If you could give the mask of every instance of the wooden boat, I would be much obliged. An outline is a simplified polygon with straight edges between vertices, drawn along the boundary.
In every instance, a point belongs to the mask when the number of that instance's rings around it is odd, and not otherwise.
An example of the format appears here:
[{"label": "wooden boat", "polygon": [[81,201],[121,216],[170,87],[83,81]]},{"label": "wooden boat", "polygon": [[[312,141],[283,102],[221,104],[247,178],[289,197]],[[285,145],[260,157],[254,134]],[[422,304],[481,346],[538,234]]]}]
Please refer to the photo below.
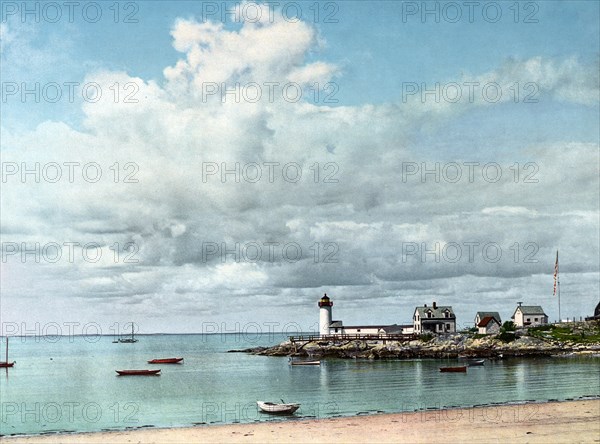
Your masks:
[{"label": "wooden boat", "polygon": [[310,360],[312,361],[304,360],[290,360],[290,364],[293,365],[320,365],[322,361],[318,360]]},{"label": "wooden boat", "polygon": [[6,368],[13,367],[15,363],[14,361],[12,362],[8,362],[8,342],[9,338],[7,336],[6,341],[6,349],[5,360],[4,362],[0,361],[0,368]]},{"label": "wooden boat", "polygon": [[118,342],[121,343],[133,343],[138,342],[138,340],[134,338],[134,324],[133,322],[131,323],[132,327],[131,336],[130,338],[119,338]]},{"label": "wooden boat", "polygon": [[261,411],[266,413],[273,414],[291,414],[295,412],[300,406],[300,404],[290,403],[277,403],[261,401],[257,401],[257,404]]},{"label": "wooden boat", "polygon": [[467,372],[467,366],[459,366],[455,367],[442,367],[440,368],[440,372]]},{"label": "wooden boat", "polygon": [[142,370],[116,370],[119,376],[160,376],[159,374],[161,370],[160,369],[156,370],[140,369]]},{"label": "wooden boat", "polygon": [[150,364],[173,364],[180,363],[185,358],[179,357],[175,358],[167,358],[155,359],[147,361]]},{"label": "wooden boat", "polygon": [[485,361],[484,359],[479,359],[477,360],[472,360],[468,361],[468,366],[483,366]]}]

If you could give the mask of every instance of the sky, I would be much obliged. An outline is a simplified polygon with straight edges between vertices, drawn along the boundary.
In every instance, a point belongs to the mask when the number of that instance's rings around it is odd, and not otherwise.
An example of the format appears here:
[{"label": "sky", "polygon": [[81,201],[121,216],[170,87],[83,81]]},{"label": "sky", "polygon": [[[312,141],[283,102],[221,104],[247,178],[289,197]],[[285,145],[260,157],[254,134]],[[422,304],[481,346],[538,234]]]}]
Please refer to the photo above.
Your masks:
[{"label": "sky", "polygon": [[2,334],[87,332],[111,333],[133,321],[140,332],[200,333],[242,331],[318,331],[318,300],[324,292],[334,300],[333,317],[349,324],[410,324],[415,306],[434,302],[453,306],[459,326],[470,326],[477,311],[498,311],[506,321],[518,303],[543,306],[551,321],[559,317],[553,277],[558,249],[562,319],[591,315],[600,295],[599,250],[599,94],[600,14],[598,2],[443,2],[180,2],[142,1],[138,2],[81,2],[72,9],[59,2],[3,2],[0,23],[1,61],[0,316]]}]

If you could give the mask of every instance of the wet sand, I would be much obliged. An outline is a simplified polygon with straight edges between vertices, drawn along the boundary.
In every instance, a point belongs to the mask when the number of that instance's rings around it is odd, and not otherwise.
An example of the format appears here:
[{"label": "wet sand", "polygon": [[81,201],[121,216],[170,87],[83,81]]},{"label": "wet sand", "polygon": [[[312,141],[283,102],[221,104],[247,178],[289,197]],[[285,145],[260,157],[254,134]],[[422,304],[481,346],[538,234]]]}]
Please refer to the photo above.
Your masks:
[{"label": "wet sand", "polygon": [[314,420],[287,420],[246,424],[218,425],[171,429],[149,429],[114,432],[51,435],[27,437],[5,437],[0,440],[8,444],[21,443],[211,443],[414,443],[508,443],[600,443],[600,399],[578,401],[508,405],[394,414],[385,414]]}]

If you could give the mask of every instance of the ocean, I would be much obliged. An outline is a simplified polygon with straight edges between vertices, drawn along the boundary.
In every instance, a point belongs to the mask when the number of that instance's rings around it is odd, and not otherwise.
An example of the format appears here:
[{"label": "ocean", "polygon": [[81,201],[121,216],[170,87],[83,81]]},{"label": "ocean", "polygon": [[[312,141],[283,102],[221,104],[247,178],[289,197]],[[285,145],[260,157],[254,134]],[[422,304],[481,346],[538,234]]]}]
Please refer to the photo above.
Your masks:
[{"label": "ocean", "polygon": [[[110,336],[14,337],[10,340],[10,361],[17,361],[14,368],[0,369],[0,435],[84,432],[146,427],[180,427],[205,424],[244,423],[259,421],[289,420],[438,409],[445,407],[490,406],[484,410],[490,421],[499,416],[502,404],[600,397],[600,357],[506,359],[486,362],[483,367],[470,367],[467,373],[439,373],[439,367],[454,364],[457,360],[401,360],[379,361],[327,359],[319,366],[289,366],[287,358],[258,356],[241,353],[227,353],[228,350],[277,344],[285,339],[281,334],[268,334],[164,335],[138,335],[139,342],[132,344],[115,344]],[[295,416],[287,418],[275,417],[257,412],[256,400],[281,401],[301,403]],[[161,377],[117,377],[115,369],[161,368]],[[146,363],[150,358],[184,356],[184,364],[154,366]],[[535,405],[524,405],[514,420],[530,420],[536,412]]]}]

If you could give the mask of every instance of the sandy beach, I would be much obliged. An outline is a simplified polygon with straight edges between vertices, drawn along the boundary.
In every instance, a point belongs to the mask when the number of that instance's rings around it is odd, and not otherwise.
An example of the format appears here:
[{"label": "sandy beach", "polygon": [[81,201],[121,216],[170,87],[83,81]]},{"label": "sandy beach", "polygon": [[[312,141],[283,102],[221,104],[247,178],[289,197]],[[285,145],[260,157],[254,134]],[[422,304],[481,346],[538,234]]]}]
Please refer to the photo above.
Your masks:
[{"label": "sandy beach", "polygon": [[541,404],[506,405],[397,414],[386,414],[315,420],[284,420],[280,422],[258,423],[171,429],[146,429],[133,431],[25,437],[4,437],[0,441],[8,443],[182,443],[186,442],[195,443],[297,443],[301,442],[322,443],[445,443],[449,442],[502,443],[510,442],[529,443],[600,443],[600,400],[583,400],[585,401],[556,402]]}]

